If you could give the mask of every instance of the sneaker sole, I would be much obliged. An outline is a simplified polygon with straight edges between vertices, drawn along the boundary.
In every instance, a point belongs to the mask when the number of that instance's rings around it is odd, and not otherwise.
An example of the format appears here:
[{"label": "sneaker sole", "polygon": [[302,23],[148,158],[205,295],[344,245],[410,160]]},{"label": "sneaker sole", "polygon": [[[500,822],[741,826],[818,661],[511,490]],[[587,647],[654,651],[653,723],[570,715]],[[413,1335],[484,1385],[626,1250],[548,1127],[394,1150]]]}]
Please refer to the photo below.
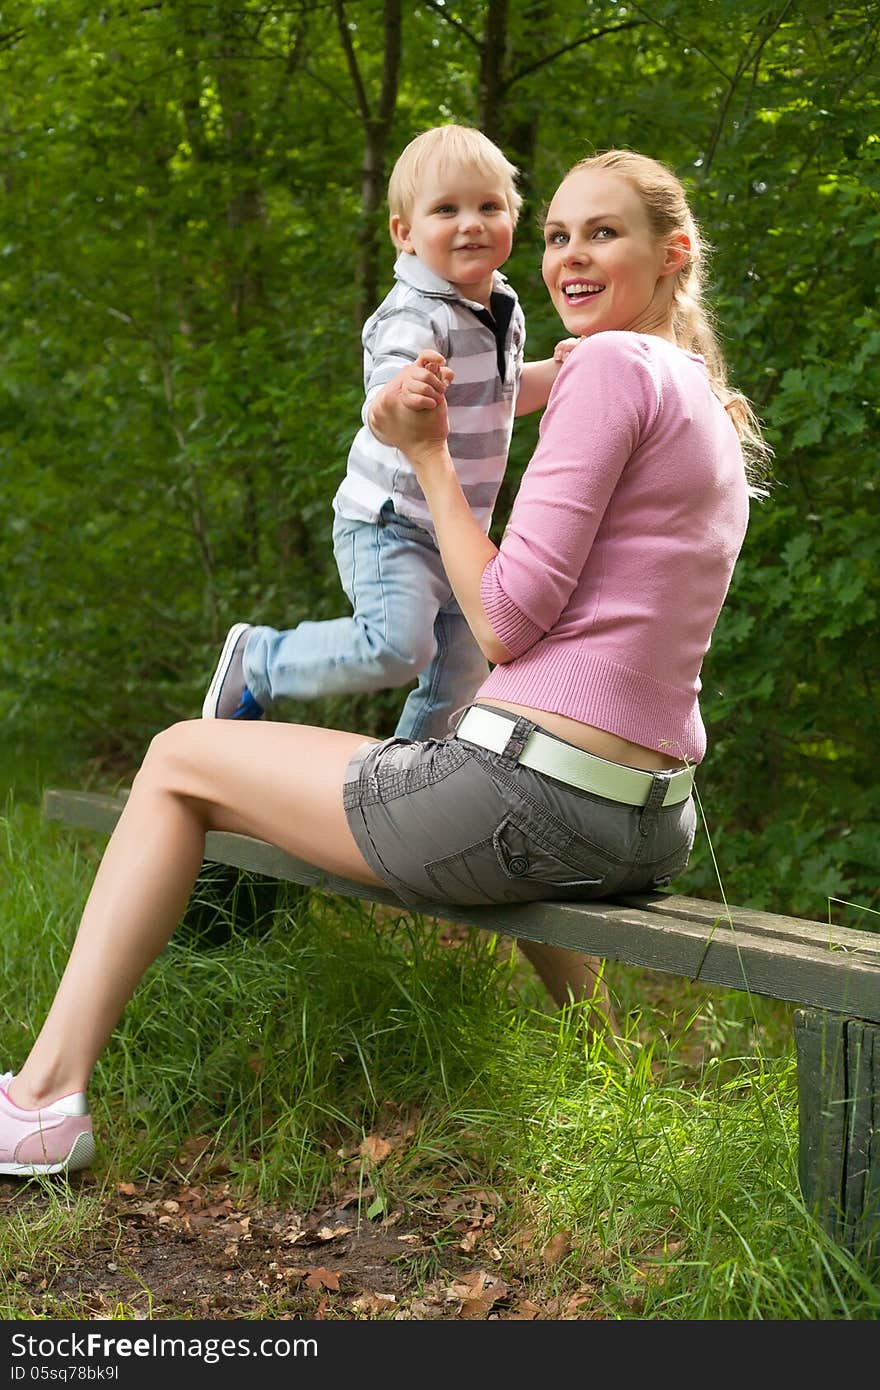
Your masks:
[{"label": "sneaker sole", "polygon": [[246,623],[239,623],[232,627],[227,634],[219,660],[202,706],[202,717],[208,719],[217,719],[216,708],[232,652],[240,636],[251,625]]},{"label": "sneaker sole", "polygon": [[15,1176],[49,1175],[67,1171],[74,1171],[88,1167],[92,1164],[96,1155],[96,1148],[93,1136],[87,1132],[83,1132],[75,1140],[66,1158],[53,1164],[19,1163],[0,1163],[0,1175]]}]

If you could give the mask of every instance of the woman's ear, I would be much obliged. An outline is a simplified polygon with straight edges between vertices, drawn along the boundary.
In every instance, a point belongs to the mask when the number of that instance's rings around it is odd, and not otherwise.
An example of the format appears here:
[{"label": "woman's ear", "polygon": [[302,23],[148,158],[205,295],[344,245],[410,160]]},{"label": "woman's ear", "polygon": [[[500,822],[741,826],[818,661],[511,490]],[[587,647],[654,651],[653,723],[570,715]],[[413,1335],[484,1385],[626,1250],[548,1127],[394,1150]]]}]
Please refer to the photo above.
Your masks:
[{"label": "woman's ear", "polygon": [[404,222],[398,214],[392,214],[389,220],[389,228],[391,237],[394,243],[401,251],[413,253],[414,249],[410,240],[410,226]]},{"label": "woman's ear", "polygon": [[668,276],[676,273],[686,264],[690,257],[691,244],[689,236],[684,231],[674,234],[665,246],[665,252],[660,273],[662,277]]}]

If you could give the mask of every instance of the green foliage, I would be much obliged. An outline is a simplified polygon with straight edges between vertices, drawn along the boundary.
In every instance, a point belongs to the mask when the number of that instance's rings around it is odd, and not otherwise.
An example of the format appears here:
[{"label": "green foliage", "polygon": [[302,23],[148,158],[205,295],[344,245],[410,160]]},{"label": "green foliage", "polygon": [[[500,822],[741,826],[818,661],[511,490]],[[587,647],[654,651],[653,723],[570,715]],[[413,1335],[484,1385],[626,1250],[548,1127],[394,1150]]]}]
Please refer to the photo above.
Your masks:
[{"label": "green foliage", "polygon": [[[155,730],[196,712],[224,630],[240,617],[280,625],[347,612],[332,560],[330,503],[361,408],[357,250],[363,235],[362,186],[369,121],[327,9],[212,0],[140,7],[59,0],[10,6],[0,48],[4,195],[0,211],[0,444],[0,737],[14,744],[54,741],[94,769],[131,770]],[[755,504],[750,534],[704,670],[704,713],[711,740],[701,779],[706,818],[729,897],[823,918],[833,897],[877,906],[878,791],[865,741],[874,725],[878,584],[873,555],[880,371],[877,307],[880,151],[875,71],[878,26],[868,6],[772,5],[763,0],[669,0],[647,10],[535,0],[512,8],[502,43],[486,27],[498,8],[469,0],[459,6],[406,6],[392,155],[419,129],[438,120],[485,121],[522,167],[528,199],[508,270],[527,311],[529,356],[545,355],[560,334],[540,279],[537,213],[568,165],[592,148],[626,144],[664,158],[683,175],[711,244],[715,302],[733,379],[756,402],[775,450],[775,482],[768,500]],[[290,708],[291,716],[390,733],[403,692]],[[367,105],[374,116],[384,51],[380,7],[350,3],[346,9]],[[495,516],[499,531],[537,432],[536,420],[518,421],[509,474]],[[703,836],[687,886],[715,896],[718,878]],[[389,277],[393,252],[381,233],[383,276]]]}]

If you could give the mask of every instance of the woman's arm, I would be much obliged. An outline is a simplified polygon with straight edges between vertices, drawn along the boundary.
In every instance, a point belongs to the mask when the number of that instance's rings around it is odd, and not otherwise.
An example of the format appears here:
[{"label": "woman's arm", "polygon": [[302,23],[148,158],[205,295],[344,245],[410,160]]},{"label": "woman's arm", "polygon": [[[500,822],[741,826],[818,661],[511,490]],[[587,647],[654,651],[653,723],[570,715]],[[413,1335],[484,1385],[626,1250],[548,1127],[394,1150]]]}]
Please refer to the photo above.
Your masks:
[{"label": "woman's arm", "polygon": [[412,368],[406,368],[372,400],[369,425],[378,438],[399,448],[412,463],[431,512],[441,556],[456,599],[484,655],[493,664],[510,660],[510,652],[497,638],[485,612],[479,592],[484,569],[498,551],[474,517],[464,495],[447,445],[448,423],[445,390],[453,375],[440,354],[424,351]]},{"label": "woman's arm", "polygon": [[486,658],[496,664],[521,656],[554,627],[576,587],[619,478],[658,410],[657,384],[646,358],[647,349],[635,334],[601,334],[585,341],[562,371],[551,402],[542,419],[539,443],[520,481],[500,549],[485,536],[463,498],[446,445],[447,421],[444,387],[452,375],[438,353],[424,353],[376,398],[382,402],[382,426],[410,457],[434,517],[440,549],[454,592]]}]

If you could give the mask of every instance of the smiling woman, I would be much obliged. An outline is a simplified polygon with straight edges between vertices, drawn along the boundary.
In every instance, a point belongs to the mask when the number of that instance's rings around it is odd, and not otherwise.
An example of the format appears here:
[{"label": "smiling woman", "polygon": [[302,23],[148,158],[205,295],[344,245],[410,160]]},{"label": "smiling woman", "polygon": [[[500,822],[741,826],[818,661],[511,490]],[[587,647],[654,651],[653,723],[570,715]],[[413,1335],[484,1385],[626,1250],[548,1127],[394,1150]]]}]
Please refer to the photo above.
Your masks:
[{"label": "smiling woman", "polygon": [[726,365],[704,304],[706,247],[679,180],[662,164],[632,151],[611,150],[576,163],[563,180],[547,209],[544,231],[543,277],[555,307],[571,333],[584,337],[609,329],[651,333],[703,357],[712,391],[732,417],[742,446],[753,495],[764,495],[762,480],[770,452],[747,399],[727,385]]},{"label": "smiling woman", "polygon": [[[699,701],[701,668],[746,530],[750,494],[743,447],[760,443],[749,405],[726,386],[723,363],[700,302],[699,240],[680,183],[663,165],[633,154],[615,154],[576,166],[550,204],[544,278],[565,324],[582,338],[560,367],[501,545],[496,547],[470,505],[451,450],[449,385],[456,373],[433,347],[383,383],[367,404],[379,438],[406,456],[430,514],[445,575],[478,651],[495,664],[445,737],[370,740],[356,734],[277,722],[208,718],[174,726],[154,739],[111,837],[86,905],[73,951],[46,1021],[19,1074],[0,1077],[0,1171],[22,1176],[88,1164],[94,1149],[85,1090],[92,1068],[132,990],[182,917],[212,830],[250,836],[371,889],[383,887],[408,906],[474,905],[617,897],[664,885],[686,869],[695,831],[694,770],[707,748]],[[507,224],[488,183],[468,169],[454,201],[442,173],[423,211],[426,225],[443,227],[440,245],[479,257],[487,223]],[[589,959],[574,950],[532,943],[523,946],[557,1003],[590,995]]]},{"label": "smiling woman", "polygon": [[650,224],[646,204],[631,185],[607,169],[586,167],[574,170],[556,192],[546,216],[543,276],[553,302],[567,329],[574,335],[594,334],[608,328],[648,333],[676,342],[669,309],[674,292],[673,278],[690,257],[691,237],[686,230],[677,231],[659,240]]}]

